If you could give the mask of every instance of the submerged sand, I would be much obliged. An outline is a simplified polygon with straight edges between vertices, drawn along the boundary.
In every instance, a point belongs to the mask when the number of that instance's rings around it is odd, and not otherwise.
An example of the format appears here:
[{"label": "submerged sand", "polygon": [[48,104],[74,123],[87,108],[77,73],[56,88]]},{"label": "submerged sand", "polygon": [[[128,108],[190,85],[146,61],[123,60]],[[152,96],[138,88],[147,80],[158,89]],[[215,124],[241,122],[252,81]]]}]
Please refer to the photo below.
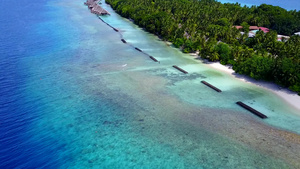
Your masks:
[{"label": "submerged sand", "polygon": [[[152,54],[161,60],[161,64],[154,63],[147,58],[121,42],[118,35],[113,35],[111,29],[105,29],[98,32],[110,31],[112,35],[106,38],[111,38],[111,44],[94,53],[101,53],[101,60],[93,63],[76,66],[76,69],[84,70],[81,80],[86,81],[83,88],[89,96],[97,92],[99,96],[104,97],[123,109],[116,109],[111,113],[122,116],[119,121],[113,121],[111,127],[114,132],[110,129],[106,134],[109,139],[102,140],[96,143],[105,148],[104,140],[108,142],[111,147],[93,154],[102,154],[105,160],[115,154],[113,164],[126,164],[131,163],[137,166],[151,166],[169,164],[178,166],[182,159],[186,168],[198,167],[202,165],[206,168],[235,168],[240,165],[244,168],[279,168],[299,167],[300,138],[298,134],[275,128],[247,114],[243,114],[237,110],[227,109],[223,107],[215,107],[203,106],[199,103],[206,101],[209,95],[203,90],[200,96],[192,93],[189,97],[199,102],[193,105],[179,94],[185,93],[188,84],[192,84],[193,80],[174,71],[170,65],[177,64],[186,68],[182,63],[190,64],[198,69],[198,65],[190,62],[182,62],[182,57],[174,57],[172,51],[164,52],[169,49],[153,47],[157,41],[148,41],[152,44],[143,46],[143,42],[151,38],[142,34],[144,38],[137,39],[138,30],[127,28],[126,41]],[[113,26],[124,27],[128,25],[117,19],[109,18]],[[135,159],[127,162],[127,157]],[[95,38],[95,43],[101,41]],[[99,159],[99,165],[104,162]],[[85,20],[81,21],[85,24],[87,24]],[[119,157],[125,157],[122,161]],[[102,50],[109,52],[105,54]],[[121,135],[119,138],[114,135]],[[195,84],[190,87],[198,86]]]},{"label": "submerged sand", "polygon": [[231,75],[236,78],[247,83],[250,83],[268,90],[269,91],[270,91],[277,95],[290,105],[299,110],[300,110],[300,96],[295,92],[293,92],[285,88],[280,87],[280,86],[273,83],[260,80],[256,80],[252,78],[249,77],[249,76],[237,74],[235,71],[228,66],[223,65],[218,62],[209,62],[208,64],[209,66],[214,68]]}]

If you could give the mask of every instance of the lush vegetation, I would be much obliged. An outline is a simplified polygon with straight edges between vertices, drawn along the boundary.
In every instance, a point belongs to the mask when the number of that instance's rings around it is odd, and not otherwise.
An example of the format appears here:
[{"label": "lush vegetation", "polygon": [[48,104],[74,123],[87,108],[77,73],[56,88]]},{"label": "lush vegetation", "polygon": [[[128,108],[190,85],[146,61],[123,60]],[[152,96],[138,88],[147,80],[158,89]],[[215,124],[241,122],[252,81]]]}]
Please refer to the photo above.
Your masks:
[{"label": "lush vegetation", "polygon": [[[256,79],[262,79],[272,81],[296,91],[300,94],[300,36],[291,36],[290,40],[277,41],[277,32],[281,34],[291,35],[295,32],[300,31],[300,11],[288,11],[282,8],[264,4],[259,6],[246,7],[242,7],[238,4],[222,4],[213,0],[106,0],[118,13],[127,18],[133,19],[135,23],[148,31],[157,35],[164,40],[171,41],[176,47],[181,48],[183,52],[189,53],[198,51],[200,56],[211,61],[219,61],[223,64],[231,64],[237,73],[248,75]],[[254,38],[248,38],[249,25],[254,25],[266,27],[274,30],[266,33],[259,31]],[[232,25],[243,25],[245,34],[243,35]]]}]

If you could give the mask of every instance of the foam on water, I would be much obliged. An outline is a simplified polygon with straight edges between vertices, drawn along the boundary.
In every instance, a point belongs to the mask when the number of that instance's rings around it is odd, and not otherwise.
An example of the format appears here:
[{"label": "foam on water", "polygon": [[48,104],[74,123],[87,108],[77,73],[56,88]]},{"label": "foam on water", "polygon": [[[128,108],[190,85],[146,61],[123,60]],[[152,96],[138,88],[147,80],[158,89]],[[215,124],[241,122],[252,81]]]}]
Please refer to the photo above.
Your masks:
[{"label": "foam on water", "polygon": [[[43,16],[27,32],[30,38],[22,47],[26,49],[10,53],[19,56],[11,58],[5,57],[0,64],[7,66],[0,73],[6,75],[1,80],[1,92],[6,98],[1,97],[0,150],[0,168],[33,168],[37,167],[52,168],[295,168],[299,167],[300,137],[297,133],[299,129],[299,117],[292,114],[293,109],[282,103],[280,99],[262,89],[240,81],[198,62],[150,34],[138,28],[129,21],[120,17],[108,5],[102,4],[112,15],[101,18],[121,31],[124,39],[134,46],[138,47],[158,59],[160,63],[153,62],[148,56],[121,42],[120,35],[88,11],[81,1],[66,0],[62,2],[58,1],[43,2],[45,6],[41,11],[37,11],[36,16]],[[240,99],[265,112],[270,118],[263,121],[234,104]],[[217,93],[199,82],[205,79],[224,91]],[[176,65],[190,72],[186,76],[171,66]],[[7,56],[12,48],[0,49]],[[22,36],[14,32],[14,37],[22,42]]]}]

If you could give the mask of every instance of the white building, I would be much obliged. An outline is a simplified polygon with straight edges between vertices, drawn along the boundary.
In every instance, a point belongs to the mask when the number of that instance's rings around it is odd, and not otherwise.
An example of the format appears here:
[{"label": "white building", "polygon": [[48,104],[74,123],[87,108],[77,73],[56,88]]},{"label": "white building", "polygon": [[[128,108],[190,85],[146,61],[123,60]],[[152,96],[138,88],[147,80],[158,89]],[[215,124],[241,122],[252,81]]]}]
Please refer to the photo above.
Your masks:
[{"label": "white building", "polygon": [[290,37],[289,36],[281,35],[277,35],[277,39],[278,41],[282,41],[282,39],[288,40]]}]

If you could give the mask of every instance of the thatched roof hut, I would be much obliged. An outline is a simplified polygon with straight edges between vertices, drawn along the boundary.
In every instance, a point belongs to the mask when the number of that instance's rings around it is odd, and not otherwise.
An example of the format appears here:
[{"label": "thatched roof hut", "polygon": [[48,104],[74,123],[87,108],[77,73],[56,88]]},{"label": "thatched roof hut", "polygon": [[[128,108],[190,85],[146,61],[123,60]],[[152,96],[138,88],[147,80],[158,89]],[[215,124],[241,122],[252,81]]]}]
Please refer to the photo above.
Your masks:
[{"label": "thatched roof hut", "polygon": [[91,9],[96,8],[94,7],[100,6],[98,4],[94,2],[94,3],[88,5],[88,8]]},{"label": "thatched roof hut", "polygon": [[110,15],[109,12],[104,9],[100,6],[99,6],[98,2],[100,1],[96,0],[87,0],[84,4],[88,6],[88,7],[91,11],[91,13],[93,13],[97,15],[108,15],[106,14]]},{"label": "thatched roof hut", "polygon": [[88,6],[94,3],[96,3],[96,0],[87,0],[84,4]]},{"label": "thatched roof hut", "polygon": [[109,14],[107,11],[98,5],[94,7],[91,9],[92,14],[93,13],[99,15],[105,15]]}]

